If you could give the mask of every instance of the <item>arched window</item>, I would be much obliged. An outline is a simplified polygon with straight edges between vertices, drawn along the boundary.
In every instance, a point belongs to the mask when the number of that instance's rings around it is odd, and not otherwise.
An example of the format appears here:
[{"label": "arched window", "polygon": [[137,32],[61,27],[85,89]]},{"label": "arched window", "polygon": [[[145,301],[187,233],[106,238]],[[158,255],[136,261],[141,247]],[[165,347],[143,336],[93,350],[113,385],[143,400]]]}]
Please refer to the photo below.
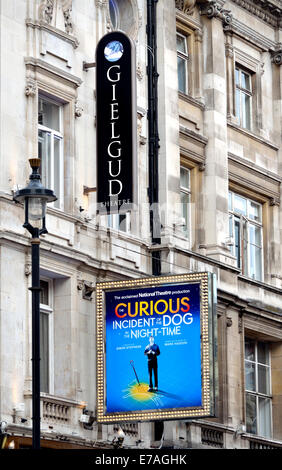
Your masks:
[{"label": "arched window", "polygon": [[119,12],[116,0],[109,0],[109,8],[110,16],[113,28],[114,29],[118,29],[119,21],[118,14]]},{"label": "arched window", "polygon": [[135,37],[137,32],[138,16],[138,10],[136,0],[109,0],[109,12],[113,30],[120,30],[124,32],[131,37]]}]

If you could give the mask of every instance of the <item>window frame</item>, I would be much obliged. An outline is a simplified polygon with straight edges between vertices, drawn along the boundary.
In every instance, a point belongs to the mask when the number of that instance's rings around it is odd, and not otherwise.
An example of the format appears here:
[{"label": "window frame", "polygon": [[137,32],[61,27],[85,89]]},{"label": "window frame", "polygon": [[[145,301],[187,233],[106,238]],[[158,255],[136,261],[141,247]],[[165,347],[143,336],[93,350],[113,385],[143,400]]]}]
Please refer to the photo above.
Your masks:
[{"label": "window frame", "polygon": [[[253,99],[254,95],[253,88],[253,73],[249,70],[246,69],[239,64],[235,62],[235,115],[239,121],[239,126],[251,132],[253,128]],[[249,127],[243,124],[244,122],[243,112],[242,95],[250,97],[249,121],[250,119]],[[241,85],[242,81],[241,79],[242,73],[243,73],[249,76],[250,89],[245,88]],[[236,100],[237,91],[239,91],[240,100],[239,101],[240,105],[239,109],[239,113],[237,113],[237,98]],[[237,70],[239,73],[239,83],[238,85],[236,77],[237,75]],[[246,115],[245,118],[246,121]]]},{"label": "window frame", "polygon": [[[252,434],[272,439],[273,434],[273,418],[272,414],[273,402],[272,386],[271,363],[271,350],[269,342],[259,340],[246,336],[244,343],[244,366],[245,388],[245,421],[247,425],[247,395],[251,396],[255,398],[256,408],[256,433],[246,430]],[[259,399],[269,400],[270,404],[269,419],[269,424],[270,434],[268,437],[261,433],[260,410],[259,403]],[[258,369],[260,365],[268,369],[269,393],[263,393],[258,391],[259,377]],[[246,363],[254,365],[255,374],[255,390],[251,390],[247,389],[246,380]],[[268,365],[259,361],[258,354],[258,344],[267,344]],[[246,359],[246,341],[253,341],[255,348],[255,356],[254,360]]]},{"label": "window frame", "polygon": [[[50,135],[50,155],[48,155],[49,163],[45,162],[46,167],[44,170],[47,178],[46,185],[49,189],[55,190],[55,178],[54,149],[55,139],[59,139],[59,194],[55,193],[57,201],[50,203],[50,207],[52,207],[60,210],[64,210],[64,126],[63,128],[64,122],[64,103],[54,98],[47,97],[43,94],[39,92],[38,99],[38,116],[39,118],[39,112],[40,100],[42,100],[58,107],[59,117],[59,125],[60,131],[51,128],[39,123],[39,119],[37,118],[38,126],[38,146],[40,142],[39,132],[43,132]],[[42,184],[45,184],[44,180]]]},{"label": "window frame", "polygon": [[[189,64],[190,60],[189,47],[189,37],[188,33],[184,34],[185,33],[178,30],[177,29],[176,36],[176,45],[177,47],[177,37],[181,37],[184,41],[183,41],[185,45],[185,52],[181,51],[176,47],[177,54],[177,65],[178,85],[178,91],[183,94],[188,95],[189,93],[190,80],[189,79]],[[178,60],[180,59],[184,62],[185,78],[185,85],[184,90],[181,90],[179,86],[179,73]]]},{"label": "window frame", "polygon": [[[115,214],[109,214],[106,216],[106,220],[108,228],[124,233],[130,233],[131,231],[131,213],[132,212],[128,211],[126,213],[122,214],[119,213]],[[120,229],[120,224],[123,222],[119,219],[124,216],[125,216],[125,230]]]},{"label": "window frame", "polygon": [[[40,281],[47,282],[48,286],[48,304],[44,304],[40,302],[40,315],[48,315],[48,360],[48,364],[47,368],[48,372],[48,391],[40,389],[40,393],[45,393],[49,395],[54,395],[54,290],[53,279],[48,278],[40,276]],[[43,362],[43,358],[41,358],[41,369]]]},{"label": "window frame", "polygon": [[[229,214],[229,233],[234,242],[230,248],[231,254],[237,258],[237,265],[241,270],[243,275],[245,275],[251,279],[263,282],[264,278],[264,254],[263,231],[263,204],[232,190],[229,190],[228,212]],[[254,246],[260,249],[260,266],[261,264],[260,273],[260,279],[256,272],[256,277],[251,276],[251,247]],[[260,228],[260,234],[261,246],[251,243],[249,234],[250,234],[250,226]],[[234,207],[234,195],[238,196],[246,201],[246,214],[240,214]],[[238,258],[236,255],[236,248],[235,241],[236,243],[235,232],[235,220],[240,222],[240,246],[240,258],[238,264]],[[249,206],[251,202],[259,206],[260,214],[260,220],[257,221],[250,218]],[[245,250],[244,241],[246,241],[247,253],[247,261],[244,255],[246,251]],[[230,234],[230,218],[232,218],[232,230]],[[230,206],[230,194],[231,196],[231,209]],[[257,267],[255,263],[255,272]]]},{"label": "window frame", "polygon": [[[192,194],[191,185],[191,169],[181,164],[180,167],[180,177],[179,182],[180,196],[181,210],[182,208],[183,203],[181,201],[181,194],[188,196],[187,213],[187,227],[188,228],[184,229],[185,225],[182,226],[182,231],[185,237],[189,242],[191,245],[191,229],[192,231],[191,224],[191,192]],[[188,187],[184,186],[181,185],[181,170],[185,170],[189,176],[189,185]],[[182,210],[181,215],[183,214],[183,210]]]}]

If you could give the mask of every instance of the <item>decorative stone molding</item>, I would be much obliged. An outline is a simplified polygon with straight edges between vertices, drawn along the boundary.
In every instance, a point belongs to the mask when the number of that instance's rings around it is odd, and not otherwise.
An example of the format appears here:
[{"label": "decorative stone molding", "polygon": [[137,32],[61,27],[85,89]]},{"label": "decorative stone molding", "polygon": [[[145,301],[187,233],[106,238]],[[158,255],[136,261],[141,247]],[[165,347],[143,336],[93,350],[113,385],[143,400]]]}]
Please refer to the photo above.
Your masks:
[{"label": "decorative stone molding", "polygon": [[280,0],[232,0],[232,1],[252,14],[256,16],[262,20],[273,26],[280,26],[282,19],[282,8]]},{"label": "decorative stone molding", "polygon": [[142,120],[144,117],[146,113],[146,112],[144,109],[140,108],[138,108],[137,113],[137,130],[138,138],[140,145],[145,145],[147,140],[145,136],[142,135]]},{"label": "decorative stone molding", "polygon": [[280,43],[275,47],[274,51],[271,52],[272,58],[273,63],[277,65],[281,65],[282,63],[282,43]]},{"label": "decorative stone molding", "polygon": [[191,15],[194,13],[195,6],[196,4],[196,0],[175,0],[175,2],[176,8],[177,8],[182,11],[183,11],[183,13]]},{"label": "decorative stone molding", "polygon": [[144,75],[144,74],[140,65],[139,63],[136,70],[136,74],[139,81],[141,81],[143,79]]},{"label": "decorative stone molding", "polygon": [[232,22],[232,14],[230,10],[228,10],[224,9],[219,1],[215,0],[202,0],[200,5],[201,7],[201,15],[204,15],[211,19],[214,18],[218,18],[223,21],[222,22],[224,27],[229,26]]},{"label": "decorative stone molding", "polygon": [[80,276],[78,276],[77,283],[77,289],[81,291],[82,291],[82,298],[86,300],[92,300],[92,295],[95,289],[95,286],[93,282],[87,281],[80,278]]},{"label": "decorative stone molding", "polygon": [[25,268],[25,276],[27,277],[31,274],[32,270],[32,267],[30,262],[26,262],[28,263],[25,263],[24,270]]},{"label": "decorative stone molding", "polygon": [[42,1],[39,7],[39,19],[44,22],[50,25],[53,20],[55,7],[57,7],[57,2],[61,3],[62,10],[64,18],[64,22],[65,30],[68,34],[72,33],[73,29],[72,18],[72,0],[42,0]]},{"label": "decorative stone molding", "polygon": [[65,27],[65,31],[68,33],[72,33],[73,29],[72,16],[72,0],[62,0],[62,8],[64,17]]},{"label": "decorative stone molding", "polygon": [[278,197],[274,197],[270,199],[269,204],[271,206],[278,206],[279,208],[280,204],[280,198]]},{"label": "decorative stone molding", "polygon": [[276,43],[267,37],[254,29],[251,28],[245,24],[241,22],[235,18],[233,18],[232,22],[224,27],[224,33],[235,34],[244,40],[252,44],[261,50],[266,52],[270,50],[274,50]]},{"label": "decorative stone molding", "polygon": [[228,43],[225,44],[225,49],[226,57],[233,59],[234,55],[234,48],[232,44]]},{"label": "decorative stone molding", "polygon": [[97,0],[95,1],[96,7],[100,8],[107,7],[108,3],[108,0]]},{"label": "decorative stone molding", "polygon": [[37,83],[34,79],[30,78],[28,78],[26,84],[25,89],[25,93],[27,97],[33,97],[36,95],[37,89]]},{"label": "decorative stone molding", "polygon": [[39,8],[39,18],[49,24],[51,24],[53,18],[54,6],[54,0],[43,0],[40,5]]},{"label": "decorative stone molding", "polygon": [[77,101],[75,103],[75,117],[81,117],[83,112],[83,107],[81,103]]}]

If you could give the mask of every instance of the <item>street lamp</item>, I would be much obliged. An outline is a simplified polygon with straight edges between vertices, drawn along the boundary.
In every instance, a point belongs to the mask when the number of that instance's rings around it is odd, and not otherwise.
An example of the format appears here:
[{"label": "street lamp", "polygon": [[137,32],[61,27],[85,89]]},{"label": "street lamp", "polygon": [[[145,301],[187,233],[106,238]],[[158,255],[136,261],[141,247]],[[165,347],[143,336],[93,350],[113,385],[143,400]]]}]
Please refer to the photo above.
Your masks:
[{"label": "street lamp", "polygon": [[27,229],[32,236],[31,242],[32,268],[32,287],[28,289],[32,291],[32,415],[33,424],[32,429],[32,446],[35,450],[40,448],[40,272],[39,255],[40,241],[39,236],[47,231],[45,224],[46,204],[57,199],[52,190],[46,188],[42,185],[39,171],[41,162],[40,158],[33,158],[29,160],[32,171],[29,184],[26,188],[17,191],[14,195],[14,201],[24,203],[25,213],[25,220],[23,227]]}]

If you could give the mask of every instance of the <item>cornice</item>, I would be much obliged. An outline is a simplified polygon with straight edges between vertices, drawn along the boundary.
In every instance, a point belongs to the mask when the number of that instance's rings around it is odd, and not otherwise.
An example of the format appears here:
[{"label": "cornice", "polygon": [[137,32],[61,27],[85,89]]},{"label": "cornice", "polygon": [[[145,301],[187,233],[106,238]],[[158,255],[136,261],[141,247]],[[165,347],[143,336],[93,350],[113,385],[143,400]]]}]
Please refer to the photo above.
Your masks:
[{"label": "cornice", "polygon": [[280,0],[231,0],[232,2],[256,16],[262,20],[275,27],[282,25],[282,5]]},{"label": "cornice", "polygon": [[[282,27],[282,7],[281,0],[230,0],[235,4],[244,9],[253,15],[257,16],[258,18],[274,27]],[[186,15],[193,15],[197,3],[200,8],[202,15],[206,15],[210,18],[217,17],[225,23],[226,21],[229,25],[232,20],[232,14],[223,8],[226,1],[224,0],[175,0],[176,8],[181,11]]]},{"label": "cornice", "polygon": [[265,36],[261,34],[257,31],[251,28],[238,20],[233,18],[232,24],[225,27],[225,32],[231,32],[236,34],[249,43],[251,43],[255,46],[264,51],[275,50],[276,44],[275,42],[269,39]]}]

